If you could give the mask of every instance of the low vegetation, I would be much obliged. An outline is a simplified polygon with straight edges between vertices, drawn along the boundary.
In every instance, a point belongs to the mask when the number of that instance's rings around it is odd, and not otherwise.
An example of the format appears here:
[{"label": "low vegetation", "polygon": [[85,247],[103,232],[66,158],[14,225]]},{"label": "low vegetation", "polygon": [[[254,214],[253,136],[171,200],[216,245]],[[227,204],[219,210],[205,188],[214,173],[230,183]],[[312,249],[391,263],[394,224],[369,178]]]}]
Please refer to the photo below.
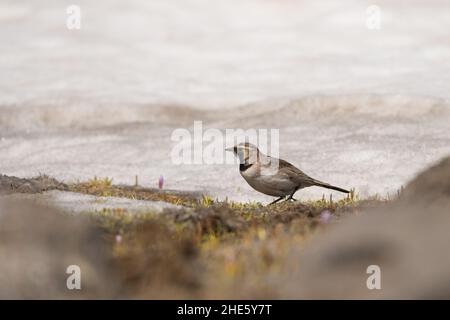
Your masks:
[{"label": "low vegetation", "polygon": [[104,230],[128,296],[148,298],[276,298],[276,285],[271,282],[271,277],[283,272],[291,248],[304,246],[314,234],[323,230],[348,215],[355,215],[367,207],[383,205],[384,201],[376,199],[361,201],[353,191],[347,198],[337,201],[325,196],[318,201],[298,202],[284,202],[270,206],[254,203],[219,202],[207,196],[130,186],[115,186],[110,179],[95,178],[90,181],[69,185],[69,190],[100,196],[114,196],[148,200],[157,200],[184,205],[177,209],[166,209],[161,213],[150,212],[128,213],[125,208],[85,213]]}]

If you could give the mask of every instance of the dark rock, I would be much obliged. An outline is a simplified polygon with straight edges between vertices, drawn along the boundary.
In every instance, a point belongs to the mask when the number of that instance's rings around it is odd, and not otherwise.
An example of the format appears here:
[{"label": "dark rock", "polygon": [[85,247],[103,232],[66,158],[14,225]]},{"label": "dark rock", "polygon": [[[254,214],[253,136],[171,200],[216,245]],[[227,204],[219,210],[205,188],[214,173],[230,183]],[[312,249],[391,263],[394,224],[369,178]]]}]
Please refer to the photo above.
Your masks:
[{"label": "dark rock", "polygon": [[29,179],[25,178],[20,178],[12,176],[0,175],[0,194],[25,193],[41,193],[45,191],[52,190],[68,190],[68,186],[64,184],[53,178],[43,175]]}]

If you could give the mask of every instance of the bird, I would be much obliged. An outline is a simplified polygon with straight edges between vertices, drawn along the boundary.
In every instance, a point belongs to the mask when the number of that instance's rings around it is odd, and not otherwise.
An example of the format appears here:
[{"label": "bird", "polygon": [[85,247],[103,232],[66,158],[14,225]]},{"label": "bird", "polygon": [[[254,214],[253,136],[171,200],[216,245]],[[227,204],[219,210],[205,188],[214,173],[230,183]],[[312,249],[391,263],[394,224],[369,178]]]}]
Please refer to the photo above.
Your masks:
[{"label": "bird", "polygon": [[241,175],[252,188],[266,195],[279,197],[268,205],[277,203],[287,197],[286,201],[297,201],[293,197],[296,192],[300,189],[312,186],[317,186],[338,191],[345,193],[349,193],[350,191],[312,178],[290,163],[284,160],[269,156],[264,154],[253,144],[247,142],[238,144],[233,147],[227,148],[224,150],[233,152],[239,159],[240,164],[239,169]]}]

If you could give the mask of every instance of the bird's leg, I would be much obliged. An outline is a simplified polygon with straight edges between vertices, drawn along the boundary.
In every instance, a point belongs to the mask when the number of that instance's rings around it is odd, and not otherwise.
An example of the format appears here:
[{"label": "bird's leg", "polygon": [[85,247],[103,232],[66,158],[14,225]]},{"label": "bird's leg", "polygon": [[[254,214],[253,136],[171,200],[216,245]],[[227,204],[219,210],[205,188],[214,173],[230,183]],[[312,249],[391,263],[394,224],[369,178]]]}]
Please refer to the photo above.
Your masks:
[{"label": "bird's leg", "polygon": [[283,198],[284,200],[284,196],[281,197],[275,200],[268,205],[270,205],[274,204],[282,200]]},{"label": "bird's leg", "polygon": [[294,198],[293,197],[293,196],[297,190],[294,190],[287,199],[286,201],[293,200],[294,201],[298,201]]}]

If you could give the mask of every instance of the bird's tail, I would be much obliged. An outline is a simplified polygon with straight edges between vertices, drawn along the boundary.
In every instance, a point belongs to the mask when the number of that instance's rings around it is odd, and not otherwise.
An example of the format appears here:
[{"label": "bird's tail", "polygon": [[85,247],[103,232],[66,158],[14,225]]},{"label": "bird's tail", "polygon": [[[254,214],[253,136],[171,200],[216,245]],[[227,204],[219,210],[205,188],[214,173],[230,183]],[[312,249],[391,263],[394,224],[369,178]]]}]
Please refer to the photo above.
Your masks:
[{"label": "bird's tail", "polygon": [[322,187],[329,189],[331,189],[345,193],[349,193],[351,192],[347,190],[342,188],[331,185],[327,183],[322,182],[317,180],[313,181],[315,182],[314,185]]}]

